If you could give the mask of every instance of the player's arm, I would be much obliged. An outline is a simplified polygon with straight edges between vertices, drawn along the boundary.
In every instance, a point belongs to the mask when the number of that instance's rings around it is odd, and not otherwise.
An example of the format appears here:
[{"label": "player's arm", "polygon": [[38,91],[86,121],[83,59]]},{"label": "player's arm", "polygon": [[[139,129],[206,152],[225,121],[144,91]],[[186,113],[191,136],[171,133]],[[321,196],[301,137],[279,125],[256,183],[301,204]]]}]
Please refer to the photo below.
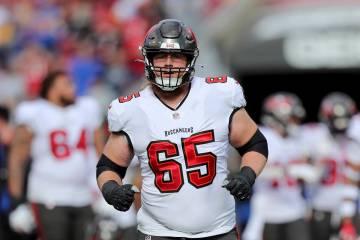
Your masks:
[{"label": "player's arm", "polygon": [[134,199],[134,190],[132,189],[132,185],[128,184],[123,185],[121,180],[125,177],[126,170],[129,165],[131,160],[133,157],[133,150],[130,145],[125,135],[123,134],[112,133],[109,138],[104,148],[103,152],[97,165],[97,182],[100,189],[106,201],[116,209],[122,211],[127,211],[130,207]]},{"label": "player's arm", "polygon": [[105,142],[105,136],[104,131],[102,126],[98,128],[97,128],[94,133],[94,143],[96,151],[96,153],[97,153],[99,157],[103,151]]},{"label": "player's arm", "polygon": [[247,166],[254,170],[255,174],[258,176],[264,167],[266,163],[268,153],[267,146],[267,142],[265,138],[258,128],[256,123],[253,121],[244,108],[242,108],[234,113],[230,127],[230,142],[233,147],[235,147],[242,157],[241,168]]},{"label": "player's arm", "polygon": [[241,200],[247,199],[250,195],[251,187],[254,183],[256,178],[261,172],[266,164],[268,153],[268,147],[266,139],[260,131],[255,123],[248,114],[244,108],[241,108],[233,114],[232,120],[230,124],[230,134],[229,139],[232,146],[239,152],[242,157],[241,167],[239,172],[229,176],[227,180],[229,180],[225,187],[237,198]]},{"label": "player's arm", "polygon": [[116,181],[120,186],[122,183],[122,179],[125,175],[127,167],[129,166],[130,162],[133,157],[133,152],[129,144],[125,135],[123,134],[116,134],[112,133],[106,143],[104,147],[103,152],[101,158],[98,163],[97,168],[97,179],[98,185],[101,190],[105,182],[112,180]]},{"label": "player's arm", "polygon": [[17,200],[21,198],[23,194],[23,187],[25,175],[25,170],[26,162],[28,161],[30,153],[32,137],[31,131],[24,125],[19,125],[15,130],[15,136],[12,142],[10,149],[8,161],[8,169],[9,175],[8,180],[8,184],[10,195]]}]

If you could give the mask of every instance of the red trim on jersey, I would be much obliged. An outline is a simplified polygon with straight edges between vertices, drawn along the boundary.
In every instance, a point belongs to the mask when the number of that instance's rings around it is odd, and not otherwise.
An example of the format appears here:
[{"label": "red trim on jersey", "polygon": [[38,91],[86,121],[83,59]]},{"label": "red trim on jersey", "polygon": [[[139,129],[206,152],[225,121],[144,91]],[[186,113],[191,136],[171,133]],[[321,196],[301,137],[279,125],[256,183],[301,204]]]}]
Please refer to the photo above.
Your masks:
[{"label": "red trim on jersey", "polygon": [[41,222],[40,213],[38,204],[34,203],[31,203],[31,206],[32,210],[36,225],[36,228],[37,234],[40,240],[45,240],[44,230],[43,226]]}]

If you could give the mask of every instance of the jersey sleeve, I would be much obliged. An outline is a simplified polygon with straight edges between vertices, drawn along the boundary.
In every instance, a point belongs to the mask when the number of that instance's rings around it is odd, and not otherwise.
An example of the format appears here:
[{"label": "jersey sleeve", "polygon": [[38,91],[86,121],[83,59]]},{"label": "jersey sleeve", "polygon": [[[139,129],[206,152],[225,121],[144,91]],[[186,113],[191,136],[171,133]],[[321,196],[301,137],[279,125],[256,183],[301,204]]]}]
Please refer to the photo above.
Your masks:
[{"label": "jersey sleeve", "polygon": [[25,125],[33,129],[34,127],[34,117],[36,114],[34,105],[28,102],[22,102],[24,103],[20,103],[15,110],[14,119],[16,124],[19,125]]},{"label": "jersey sleeve", "polygon": [[230,85],[232,89],[232,95],[231,104],[233,108],[238,108],[245,107],[246,105],[246,101],[244,95],[243,89],[239,82],[232,78],[228,77],[228,80]]},{"label": "jersey sleeve", "polygon": [[119,103],[117,99],[115,99],[110,105],[108,109],[108,117],[107,115],[108,121],[108,130],[111,132],[118,132],[124,129],[126,122],[126,115],[125,108]]},{"label": "jersey sleeve", "polygon": [[350,140],[349,143],[346,148],[347,160],[348,161],[355,165],[360,166],[360,143],[354,140]]},{"label": "jersey sleeve", "polygon": [[350,137],[354,139],[360,143],[360,114],[359,114],[355,116],[354,116],[351,121],[347,133],[349,136]]},{"label": "jersey sleeve", "polygon": [[359,172],[360,162],[360,146],[358,142],[354,140],[350,139],[348,142],[347,146],[345,147],[346,165],[345,163],[344,173],[345,177],[354,181],[357,182],[360,180]]}]

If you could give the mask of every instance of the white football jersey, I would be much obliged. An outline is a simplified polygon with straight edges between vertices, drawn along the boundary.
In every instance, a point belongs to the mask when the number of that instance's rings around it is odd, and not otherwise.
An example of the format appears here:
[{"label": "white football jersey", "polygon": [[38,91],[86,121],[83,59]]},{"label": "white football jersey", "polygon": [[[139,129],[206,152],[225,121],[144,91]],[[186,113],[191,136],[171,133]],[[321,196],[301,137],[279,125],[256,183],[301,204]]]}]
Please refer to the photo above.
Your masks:
[{"label": "white football jersey", "polygon": [[356,114],[351,120],[349,128],[347,132],[348,136],[354,139],[360,143],[360,114]]},{"label": "white football jersey", "polygon": [[[284,138],[272,129],[263,127],[261,129],[268,142],[269,154],[267,163],[262,173],[257,180],[255,186],[253,199],[257,202],[257,206],[262,209],[257,211],[265,223],[285,223],[303,218],[306,212],[306,204],[301,194],[301,188],[296,179],[291,173],[292,169],[296,170],[296,166],[304,164],[304,153],[297,138],[293,137]],[[271,203],[271,207],[269,207],[269,203]]]},{"label": "white football jersey", "polygon": [[30,202],[42,203],[51,206],[84,206],[90,203],[92,199],[91,184],[91,178],[95,178],[94,171],[97,160],[97,155],[93,146],[94,132],[101,124],[102,118],[99,106],[94,100],[88,97],[82,97],[77,99],[76,104],[63,108],[59,107],[44,99],[40,99],[21,103],[17,108],[15,114],[15,122],[19,125],[25,124],[31,131],[33,135],[31,150],[31,156],[32,162],[28,180],[28,191],[27,196]]},{"label": "white football jersey", "polygon": [[155,95],[150,86],[140,92],[114,100],[110,106],[108,114],[109,128],[111,132],[124,131],[130,139],[135,153],[140,161],[141,173],[143,178],[142,193],[142,206],[138,213],[138,229],[145,234],[175,237],[186,237],[190,238],[211,236],[227,232],[235,227],[235,218],[234,199],[222,185],[228,173],[227,164],[229,141],[229,123],[233,110],[246,105],[242,89],[238,82],[225,76],[218,78],[204,78],[194,77],[188,94],[175,110],[166,105]]},{"label": "white football jersey", "polygon": [[349,152],[350,148],[351,140],[344,135],[336,137],[332,136],[326,125],[319,123],[321,124],[310,124],[303,129],[303,144],[307,146],[307,151],[315,166],[318,167],[322,174],[318,184],[315,189],[312,201],[313,208],[317,210],[326,211],[337,213],[341,202],[343,198],[343,188],[344,172],[346,161],[349,161],[351,152]]}]

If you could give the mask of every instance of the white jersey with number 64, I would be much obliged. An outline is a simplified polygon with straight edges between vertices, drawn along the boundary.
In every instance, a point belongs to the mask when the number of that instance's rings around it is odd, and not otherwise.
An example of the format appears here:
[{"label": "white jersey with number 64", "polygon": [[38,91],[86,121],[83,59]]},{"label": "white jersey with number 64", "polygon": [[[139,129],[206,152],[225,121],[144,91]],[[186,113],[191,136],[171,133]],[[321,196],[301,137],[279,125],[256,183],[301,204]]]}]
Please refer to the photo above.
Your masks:
[{"label": "white jersey with number 64", "polygon": [[26,125],[32,133],[31,160],[31,170],[29,174],[28,185],[28,200],[32,202],[45,204],[49,206],[84,206],[90,204],[92,198],[90,177],[95,178],[95,167],[97,159],[96,153],[93,144],[93,135],[95,130],[100,126],[102,119],[99,107],[95,101],[88,97],[80,97],[74,105],[62,108],[44,99],[40,99],[21,103],[17,108],[15,114],[15,120],[18,125]]}]

